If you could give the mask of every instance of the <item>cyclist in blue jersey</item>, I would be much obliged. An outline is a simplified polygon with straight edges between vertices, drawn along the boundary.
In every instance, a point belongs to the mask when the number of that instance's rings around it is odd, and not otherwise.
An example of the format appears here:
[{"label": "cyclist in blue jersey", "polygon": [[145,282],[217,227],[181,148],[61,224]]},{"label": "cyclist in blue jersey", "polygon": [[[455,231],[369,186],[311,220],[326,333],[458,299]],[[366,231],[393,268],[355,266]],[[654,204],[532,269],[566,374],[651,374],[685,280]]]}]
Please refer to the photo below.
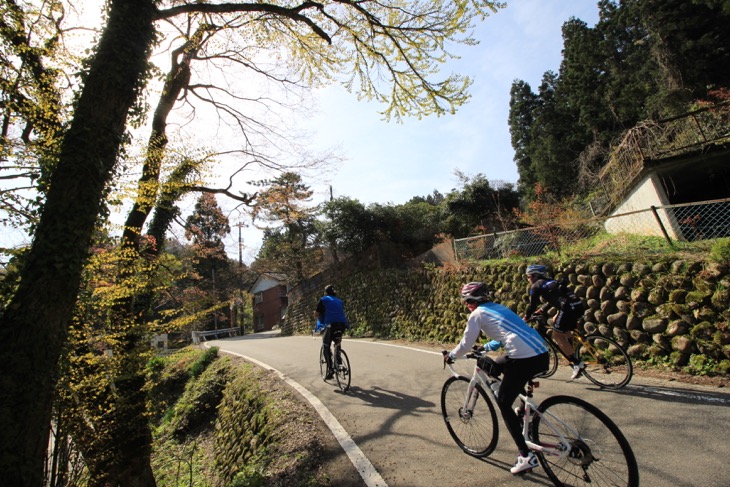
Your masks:
[{"label": "cyclist in blue jersey", "polygon": [[493,360],[486,356],[479,360],[479,367],[490,375],[494,376],[503,375],[500,387],[496,395],[497,402],[506,426],[519,450],[517,461],[509,472],[516,474],[538,466],[538,459],[528,448],[522,435],[520,421],[513,405],[518,395],[523,392],[528,380],[548,369],[549,357],[545,343],[539,333],[528,325],[515,313],[504,305],[492,301],[488,288],[483,282],[470,282],[461,288],[461,298],[470,312],[462,340],[452,351],[444,355],[444,360],[450,362],[466,354],[478,340],[481,331],[493,340],[484,347],[488,350],[493,350],[500,346],[504,346],[506,353]]},{"label": "cyclist in blue jersey", "polygon": [[344,304],[342,300],[337,297],[334,287],[328,284],[325,288],[325,295],[319,300],[314,313],[318,320],[324,327],[322,342],[324,354],[328,369],[325,379],[328,380],[332,378],[334,373],[331,367],[332,358],[331,345],[334,332],[343,333],[349,326],[344,309]]}]

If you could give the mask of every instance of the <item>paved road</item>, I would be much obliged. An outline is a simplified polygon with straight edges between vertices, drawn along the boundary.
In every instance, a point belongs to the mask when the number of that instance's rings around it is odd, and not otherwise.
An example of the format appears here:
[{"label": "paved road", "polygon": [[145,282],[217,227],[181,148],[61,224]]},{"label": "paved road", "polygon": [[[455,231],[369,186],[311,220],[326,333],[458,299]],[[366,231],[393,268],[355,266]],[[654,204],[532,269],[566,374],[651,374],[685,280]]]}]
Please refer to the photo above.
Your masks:
[{"label": "paved road", "polygon": [[[320,379],[318,365],[321,339],[301,336],[282,337],[271,334],[255,334],[208,342],[224,350],[250,357],[279,371],[315,396],[334,416],[387,485],[391,487],[474,486],[548,486],[553,485],[540,469],[522,477],[514,477],[507,471],[514,461],[516,448],[500,422],[500,444],[490,457],[480,460],[462,453],[449,437],[440,412],[440,390],[449,373],[442,370],[440,353],[430,350],[418,350],[367,340],[344,340],[343,347],[349,355],[353,371],[351,391],[343,394]],[[535,397],[538,402],[549,395],[564,394],[579,396],[598,406],[616,422],[630,442],[638,460],[642,487],[726,487],[730,485],[730,393],[721,393],[722,389],[680,386],[675,383],[635,377],[629,387],[617,392],[603,391],[584,380],[567,384],[568,370],[564,367],[553,378],[543,379]]]}]

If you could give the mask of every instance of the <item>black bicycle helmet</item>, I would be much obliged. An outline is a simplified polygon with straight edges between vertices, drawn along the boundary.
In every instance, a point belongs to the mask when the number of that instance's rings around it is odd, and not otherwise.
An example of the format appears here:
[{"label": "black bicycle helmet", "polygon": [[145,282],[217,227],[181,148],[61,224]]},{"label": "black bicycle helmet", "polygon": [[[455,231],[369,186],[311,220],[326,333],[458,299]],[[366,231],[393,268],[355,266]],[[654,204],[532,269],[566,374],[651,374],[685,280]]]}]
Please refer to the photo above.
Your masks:
[{"label": "black bicycle helmet", "polygon": [[547,267],[544,265],[529,265],[526,270],[525,274],[529,276],[529,275],[533,275],[546,276],[547,274]]},{"label": "black bicycle helmet", "polygon": [[462,287],[461,292],[461,297],[463,301],[473,301],[480,303],[488,301],[489,295],[490,293],[487,285],[482,282],[470,282]]},{"label": "black bicycle helmet", "polygon": [[327,285],[324,290],[325,294],[330,295],[336,295],[335,290],[333,285]]}]

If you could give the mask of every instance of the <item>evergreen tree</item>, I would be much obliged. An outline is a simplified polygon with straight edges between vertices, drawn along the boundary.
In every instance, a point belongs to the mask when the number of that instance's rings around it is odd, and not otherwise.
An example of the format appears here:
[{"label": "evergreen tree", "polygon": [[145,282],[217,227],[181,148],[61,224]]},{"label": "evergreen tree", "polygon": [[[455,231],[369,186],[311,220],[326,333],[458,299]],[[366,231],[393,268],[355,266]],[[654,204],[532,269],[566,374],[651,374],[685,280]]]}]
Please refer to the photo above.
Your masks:
[{"label": "evergreen tree", "polygon": [[317,208],[309,206],[313,192],[302,180],[300,175],[287,171],[271,181],[270,186],[259,194],[252,213],[252,220],[263,222],[264,238],[262,247],[257,258],[259,268],[263,266],[270,271],[274,270],[287,274],[293,283],[310,276],[318,270],[321,256],[317,255],[315,218],[318,211]]},{"label": "evergreen tree", "polygon": [[532,164],[531,151],[532,140],[530,134],[536,112],[538,97],[533,93],[529,84],[523,81],[518,80],[512,83],[510,94],[509,126],[512,146],[515,152],[514,159],[517,166],[519,177],[518,187],[521,194],[529,196],[537,180],[535,172]]},{"label": "evergreen tree", "polygon": [[[195,258],[194,267],[197,274],[195,287],[197,293],[201,293],[198,307],[200,310],[212,308],[228,298],[223,291],[223,282],[230,278],[230,262],[226,253],[223,238],[230,233],[230,227],[228,219],[221,210],[214,195],[209,193],[202,193],[196,203],[194,211],[186,220],[185,233],[187,239],[192,241],[192,247]],[[220,328],[218,315],[214,312],[206,328],[211,329]]]},{"label": "evergreen tree", "polygon": [[530,169],[536,180],[560,197],[572,194],[575,190],[578,177],[578,167],[577,160],[580,153],[589,142],[580,128],[578,111],[567,103],[563,94],[558,88],[559,79],[554,72],[546,72],[538,92],[539,103],[536,104],[533,123],[530,128],[530,144],[529,148],[531,165]]},{"label": "evergreen tree", "polygon": [[228,219],[221,210],[214,195],[210,193],[202,193],[196,203],[194,211],[186,220],[185,232],[186,238],[192,242],[197,261],[195,267],[199,274],[207,278],[227,268],[228,260],[223,239],[231,230]]},{"label": "evergreen tree", "polygon": [[629,0],[622,3],[622,8],[632,17],[637,18],[646,34],[646,42],[654,62],[658,69],[656,78],[664,95],[663,102],[668,108],[664,110],[665,114],[676,114],[686,108],[686,103],[706,96],[709,89],[730,86],[730,8],[727,1],[721,2],[674,0]]},{"label": "evergreen tree", "polygon": [[356,254],[365,250],[377,242],[377,231],[373,214],[360,201],[346,197],[340,197],[325,203],[322,208],[322,214],[325,219],[320,224],[320,230],[323,240],[338,253]]},{"label": "evergreen tree", "polygon": [[510,95],[510,129],[517,167],[520,177],[519,186],[528,201],[535,196],[531,189],[538,183],[561,199],[581,190],[575,183],[579,174],[578,160],[583,153],[583,163],[595,171],[605,162],[596,160],[620,134],[643,120],[661,118],[686,112],[692,100],[704,98],[711,88],[727,86],[730,81],[730,35],[728,11],[724,3],[706,0],[626,0],[621,2],[602,0],[598,4],[600,16],[595,27],[590,28],[581,20],[572,18],[563,25],[564,51],[559,73],[546,72],[537,94],[532,93],[526,82],[515,80]]}]

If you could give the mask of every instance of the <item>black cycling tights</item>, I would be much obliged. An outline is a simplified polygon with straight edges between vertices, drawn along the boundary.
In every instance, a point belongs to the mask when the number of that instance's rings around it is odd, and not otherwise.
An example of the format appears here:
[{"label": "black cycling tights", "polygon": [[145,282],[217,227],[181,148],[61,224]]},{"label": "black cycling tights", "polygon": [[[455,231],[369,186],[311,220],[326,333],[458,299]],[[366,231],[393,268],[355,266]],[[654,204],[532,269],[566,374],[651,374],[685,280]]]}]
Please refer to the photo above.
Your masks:
[{"label": "black cycling tights", "polygon": [[331,349],[331,343],[336,334],[338,336],[341,338],[343,333],[346,329],[347,325],[340,323],[333,323],[326,326],[323,336],[322,340],[322,344],[324,351],[324,357],[326,361],[327,365],[328,373],[330,370],[330,366],[332,362]]},{"label": "black cycling tights", "polygon": [[536,375],[547,370],[549,362],[548,352],[540,355],[523,359],[512,359],[503,354],[494,360],[502,368],[503,374],[502,380],[497,397],[497,402],[506,426],[522,456],[527,456],[528,449],[522,434],[522,429],[517,415],[513,409],[513,404],[519,394],[524,392],[526,383]]}]

